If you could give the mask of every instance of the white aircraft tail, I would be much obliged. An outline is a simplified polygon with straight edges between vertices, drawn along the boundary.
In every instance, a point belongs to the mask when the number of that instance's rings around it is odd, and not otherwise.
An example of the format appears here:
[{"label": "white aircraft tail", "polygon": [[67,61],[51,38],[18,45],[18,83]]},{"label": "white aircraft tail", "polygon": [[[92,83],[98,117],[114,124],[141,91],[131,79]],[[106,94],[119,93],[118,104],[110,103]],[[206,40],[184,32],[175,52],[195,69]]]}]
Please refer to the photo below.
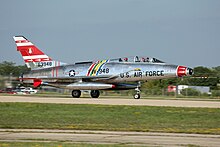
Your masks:
[{"label": "white aircraft tail", "polygon": [[20,52],[28,68],[31,68],[31,70],[36,69],[48,68],[53,67],[64,65],[64,64],[66,64],[59,61],[55,61],[44,53],[39,49],[31,42],[23,36],[15,36],[13,37],[14,39],[17,47],[17,51],[21,51]]}]

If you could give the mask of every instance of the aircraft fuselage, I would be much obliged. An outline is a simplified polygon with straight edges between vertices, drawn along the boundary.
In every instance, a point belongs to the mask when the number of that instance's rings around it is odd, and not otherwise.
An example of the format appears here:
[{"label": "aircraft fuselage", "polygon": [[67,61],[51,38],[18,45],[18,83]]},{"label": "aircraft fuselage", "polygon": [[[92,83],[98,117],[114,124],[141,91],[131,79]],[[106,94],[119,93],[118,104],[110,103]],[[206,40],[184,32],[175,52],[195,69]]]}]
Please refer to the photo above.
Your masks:
[{"label": "aircraft fuselage", "polygon": [[[105,79],[104,83],[114,83],[125,82],[144,81],[154,79],[162,79],[167,78],[178,77],[178,66],[176,65],[169,65],[162,63],[153,64],[141,63],[106,63],[106,64],[97,70],[96,69],[91,73],[89,73],[89,69],[91,66],[91,64],[79,64],[67,65],[56,67],[42,69],[34,70],[27,74],[23,74],[23,78],[37,78],[42,79],[47,78],[53,80],[51,79],[57,78],[65,80],[66,79],[70,79],[68,80],[75,79],[85,77],[96,77],[100,77],[101,78],[97,81],[102,81],[102,77],[104,77],[118,75],[117,77],[113,78]],[[84,78],[85,80],[88,78]]]},{"label": "aircraft fuselage", "polygon": [[[20,80],[24,83],[28,83],[33,84],[34,88],[43,85],[61,88],[70,89],[72,90],[72,96],[78,98],[81,94],[81,90],[91,90],[91,97],[98,98],[100,94],[99,90],[119,89],[123,90],[130,89],[134,89],[138,92],[133,97],[137,99],[140,98],[140,81],[145,81],[155,79],[163,79],[177,77],[188,76],[193,74],[193,69],[183,66],[173,65],[165,63],[155,58],[138,56],[117,58],[113,59],[104,60],[100,60],[95,62],[80,62],[73,64],[68,64],[58,61],[54,60],[39,49],[31,42],[23,36],[14,36],[14,39],[17,46],[17,49],[21,54],[27,66],[32,70],[28,73],[21,75]],[[126,82],[136,82],[136,84],[131,84]]]}]

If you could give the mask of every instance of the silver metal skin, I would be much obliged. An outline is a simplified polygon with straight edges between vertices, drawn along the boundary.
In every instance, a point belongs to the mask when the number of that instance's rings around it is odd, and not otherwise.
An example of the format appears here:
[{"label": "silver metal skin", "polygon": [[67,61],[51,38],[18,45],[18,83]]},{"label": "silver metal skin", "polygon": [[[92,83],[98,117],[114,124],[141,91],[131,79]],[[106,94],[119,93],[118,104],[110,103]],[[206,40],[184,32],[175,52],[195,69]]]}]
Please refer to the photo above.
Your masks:
[{"label": "silver metal skin", "polygon": [[[136,89],[137,93],[133,98],[140,98],[140,92],[139,88],[141,88],[136,84],[126,84],[126,82],[134,82],[151,80],[156,79],[164,79],[178,77],[178,65],[173,65],[162,63],[142,63],[138,62],[136,63],[128,62],[124,63],[116,62],[108,62],[101,67],[99,72],[94,72],[97,74],[92,75],[88,75],[88,71],[93,63],[79,64],[65,65],[56,67],[41,69],[34,70],[27,74],[23,74],[23,79],[42,79],[42,85],[46,85],[54,87],[75,90],[95,90],[124,89]],[[192,75],[192,69],[187,68],[185,77],[186,76]],[[55,71],[58,74],[54,74]],[[125,85],[121,85],[122,82]],[[33,83],[33,80],[30,82]]]},{"label": "silver metal skin", "polygon": [[[177,77],[177,65],[170,65],[157,63],[153,64],[143,63],[107,63],[100,69],[103,70],[108,70],[108,73],[104,72],[100,72],[95,75],[87,75],[88,70],[91,65],[92,64],[68,65],[50,68],[34,70],[27,74],[23,74],[23,78],[33,78],[51,80],[51,82],[59,80],[60,81],[73,81],[77,82],[90,81],[94,81],[96,82],[100,81],[103,83],[113,83],[128,82],[143,81],[155,79],[163,79]],[[54,70],[56,73],[57,71],[57,75],[53,75]]]},{"label": "silver metal skin", "polygon": [[[81,62],[73,64],[67,64],[57,61],[53,60],[41,51],[23,36],[13,36],[17,46],[17,50],[20,51],[28,67],[30,67],[31,71],[22,75],[20,79],[23,83],[27,83],[32,84],[36,87],[43,85],[73,90],[72,92],[72,96],[78,98],[81,94],[81,90],[91,90],[91,97],[95,98],[99,97],[100,94],[98,90],[122,90],[133,89],[137,92],[134,96],[135,100],[140,98],[140,89],[141,85],[140,82],[143,81],[158,79],[163,79],[186,76],[189,76],[193,74],[193,69],[183,66],[173,65],[165,63],[155,58],[134,56],[132,57],[127,57],[112,59],[95,61],[93,62]],[[135,82],[134,84],[126,83],[128,82]]]}]

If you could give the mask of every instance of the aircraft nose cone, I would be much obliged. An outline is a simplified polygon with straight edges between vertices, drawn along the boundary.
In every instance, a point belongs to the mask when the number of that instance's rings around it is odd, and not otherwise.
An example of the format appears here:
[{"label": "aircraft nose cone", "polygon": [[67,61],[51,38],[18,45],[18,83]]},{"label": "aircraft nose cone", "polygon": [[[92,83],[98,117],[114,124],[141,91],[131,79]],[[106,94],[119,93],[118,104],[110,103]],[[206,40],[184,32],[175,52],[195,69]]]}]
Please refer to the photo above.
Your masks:
[{"label": "aircraft nose cone", "polygon": [[177,75],[178,77],[189,76],[193,75],[193,70],[194,69],[183,66],[178,66],[177,69]]}]

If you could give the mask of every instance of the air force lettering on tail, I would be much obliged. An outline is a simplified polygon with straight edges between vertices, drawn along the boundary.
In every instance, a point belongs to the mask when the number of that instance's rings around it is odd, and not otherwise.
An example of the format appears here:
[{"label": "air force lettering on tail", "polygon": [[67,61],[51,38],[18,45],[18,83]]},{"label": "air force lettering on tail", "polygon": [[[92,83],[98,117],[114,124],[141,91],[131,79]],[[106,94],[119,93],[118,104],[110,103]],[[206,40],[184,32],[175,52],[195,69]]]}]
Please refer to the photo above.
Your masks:
[{"label": "air force lettering on tail", "polygon": [[[183,66],[168,64],[161,61],[155,58],[134,56],[132,57],[127,57],[104,60],[92,61],[84,62],[80,62],[72,64],[68,64],[58,61],[54,60],[45,54],[39,49],[31,42],[23,36],[13,36],[14,39],[17,46],[17,49],[21,54],[28,68],[32,68],[30,72],[22,75],[19,80],[25,83],[33,84],[34,87],[44,86],[45,85],[59,88],[70,89],[72,90],[72,96],[76,98],[81,97],[81,90],[91,90],[90,95],[94,98],[98,98],[100,94],[99,90],[123,90],[132,89],[136,90],[136,94],[134,96],[135,100],[140,98],[140,82],[149,80],[154,79],[163,79],[177,77],[189,76],[193,74],[193,69]],[[130,84],[130,82],[134,82],[134,84]]]}]

